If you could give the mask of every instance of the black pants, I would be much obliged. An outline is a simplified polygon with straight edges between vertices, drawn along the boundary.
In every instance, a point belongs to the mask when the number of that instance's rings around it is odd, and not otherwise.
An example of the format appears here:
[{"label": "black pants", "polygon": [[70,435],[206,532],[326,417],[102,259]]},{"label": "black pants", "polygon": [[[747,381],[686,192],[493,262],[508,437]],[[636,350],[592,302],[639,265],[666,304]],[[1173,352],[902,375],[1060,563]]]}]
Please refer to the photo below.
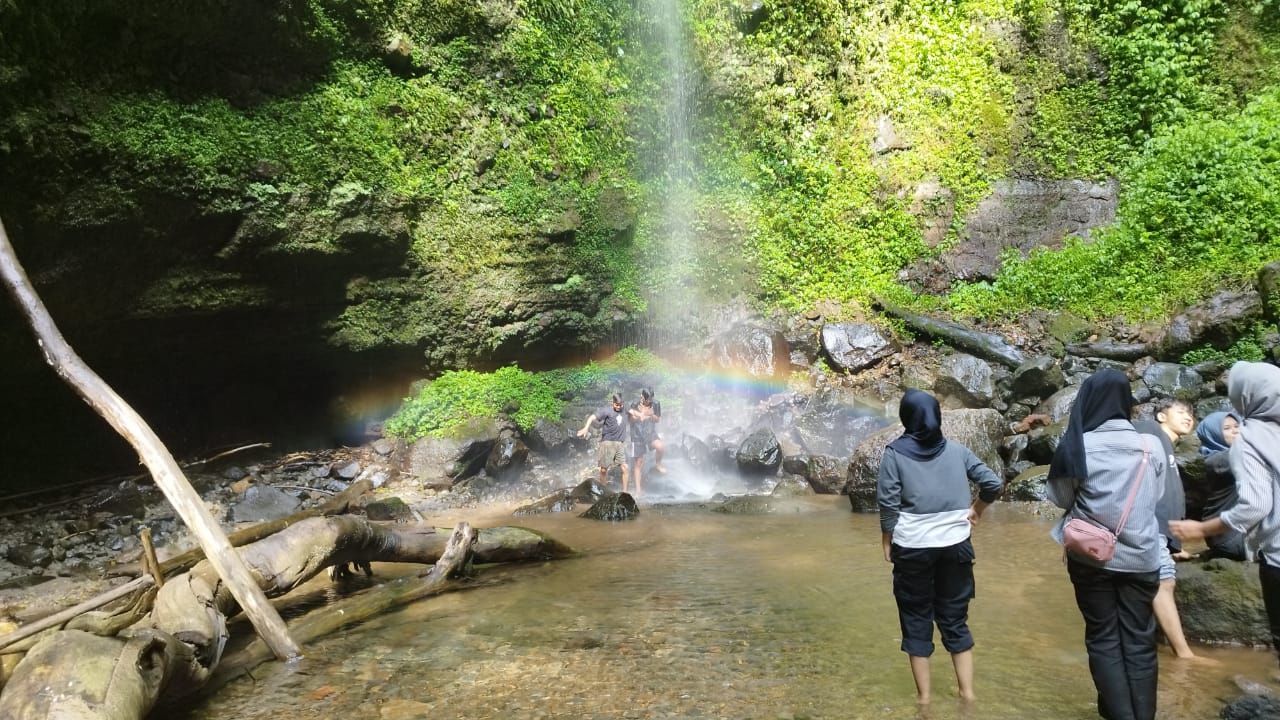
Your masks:
[{"label": "black pants", "polygon": [[1158,668],[1155,632],[1156,626],[1152,605],[1159,586],[1158,572],[1140,573],[1114,572],[1090,566],[1068,558],[1068,572],[1075,591],[1076,601],[1085,622],[1085,641],[1091,673],[1098,695],[1098,713],[1107,720],[1153,720],[1156,711]]},{"label": "black pants", "polygon": [[912,656],[929,657],[934,652],[933,627],[936,621],[945,649],[954,654],[973,648],[974,642],[967,626],[968,601],[974,596],[975,585],[973,575],[974,550],[968,539],[958,544],[941,548],[907,548],[895,544],[890,548],[893,565],[893,588],[898,607],[902,638],[901,649]]},{"label": "black pants", "polygon": [[1263,598],[1268,618],[1274,650],[1280,652],[1280,568],[1269,564],[1264,558],[1259,564],[1259,574]]}]

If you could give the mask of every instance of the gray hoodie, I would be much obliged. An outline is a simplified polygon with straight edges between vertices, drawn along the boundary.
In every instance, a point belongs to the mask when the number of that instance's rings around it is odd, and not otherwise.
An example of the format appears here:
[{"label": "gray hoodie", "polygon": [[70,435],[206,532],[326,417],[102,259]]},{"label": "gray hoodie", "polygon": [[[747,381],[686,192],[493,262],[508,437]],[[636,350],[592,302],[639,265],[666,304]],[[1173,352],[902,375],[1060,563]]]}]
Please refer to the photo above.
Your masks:
[{"label": "gray hoodie", "polygon": [[1155,510],[1166,486],[1167,461],[1161,444],[1157,439],[1137,433],[1130,421],[1115,419],[1105,422],[1092,431],[1084,433],[1083,440],[1088,459],[1089,477],[1082,481],[1069,477],[1060,477],[1047,482],[1047,497],[1059,507],[1067,511],[1051,532],[1055,540],[1062,544],[1062,528],[1069,516],[1087,518],[1114,531],[1119,522],[1142,457],[1144,442],[1151,455],[1127,521],[1119,536],[1113,559],[1102,565],[1087,558],[1072,555],[1075,560],[1118,572],[1150,572],[1158,570],[1160,562],[1160,536]]}]

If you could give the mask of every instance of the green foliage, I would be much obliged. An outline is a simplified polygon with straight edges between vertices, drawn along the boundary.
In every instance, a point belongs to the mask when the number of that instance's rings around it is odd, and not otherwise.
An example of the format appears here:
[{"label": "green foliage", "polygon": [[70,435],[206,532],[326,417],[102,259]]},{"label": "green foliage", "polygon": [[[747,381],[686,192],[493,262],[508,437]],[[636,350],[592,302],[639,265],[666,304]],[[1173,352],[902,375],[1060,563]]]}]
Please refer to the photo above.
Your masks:
[{"label": "green foliage", "polygon": [[466,370],[446,372],[424,387],[416,398],[408,398],[394,416],[386,420],[385,429],[389,434],[411,440],[430,435],[441,435],[476,418],[487,418],[506,413],[526,431],[541,417],[558,418],[563,406],[550,385],[535,374],[510,365],[489,374]]},{"label": "green foliage", "polygon": [[1062,251],[1037,251],[1025,260],[1014,254],[1006,258],[997,283],[960,287],[951,296],[951,309],[973,315],[1004,315],[1025,307],[1065,308],[1087,317],[1118,315],[1140,318],[1157,316],[1174,307],[1194,303],[1223,285],[1245,285],[1261,265],[1280,258],[1280,122],[1280,90],[1280,86],[1261,96],[1239,114],[1218,118],[1202,117],[1152,140],[1127,173],[1128,181],[1121,198],[1118,223],[1097,233],[1094,242],[1072,241]]},{"label": "green foliage", "polygon": [[1052,177],[1086,177],[1100,179],[1113,175],[1134,152],[1122,116],[1111,106],[1114,102],[1098,82],[1087,82],[1048,89],[1037,98],[1036,110],[1020,146],[1021,163]]},{"label": "green foliage", "polygon": [[1209,346],[1194,349],[1184,354],[1179,362],[1185,365],[1194,365],[1204,362],[1211,362],[1223,368],[1229,367],[1236,361],[1260,362],[1266,359],[1267,337],[1276,333],[1276,326],[1257,323],[1251,334],[1237,339],[1229,348],[1222,350]]},{"label": "green foliage", "polygon": [[1074,0],[1069,7],[1077,27],[1093,38],[1107,63],[1109,74],[1108,86],[1115,99],[1108,109],[1124,118],[1135,137],[1143,137],[1184,119],[1188,113],[1211,107],[1216,95],[1204,82],[1213,55],[1217,30],[1225,18],[1228,7],[1226,0],[1161,0],[1155,3],[1136,0]]},{"label": "green foliage", "polygon": [[625,378],[638,375],[667,372],[667,365],[648,351],[628,346],[608,360],[579,367],[532,373],[509,365],[489,374],[468,370],[448,371],[424,386],[416,397],[407,398],[395,414],[385,422],[385,429],[389,434],[411,440],[427,436],[442,436],[474,419],[508,415],[526,432],[540,419],[559,420],[567,399],[587,394],[598,395],[618,387]]}]

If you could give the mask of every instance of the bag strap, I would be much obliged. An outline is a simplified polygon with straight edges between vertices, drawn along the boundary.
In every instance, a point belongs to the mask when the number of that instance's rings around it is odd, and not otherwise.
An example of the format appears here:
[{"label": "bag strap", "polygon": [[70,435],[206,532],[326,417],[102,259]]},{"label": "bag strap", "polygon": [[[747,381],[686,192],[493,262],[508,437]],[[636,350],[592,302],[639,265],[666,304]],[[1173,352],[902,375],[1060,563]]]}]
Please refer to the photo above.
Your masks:
[{"label": "bag strap", "polygon": [[1139,466],[1122,515],[1115,533],[1118,538],[1128,518],[1139,487],[1143,478],[1150,454],[1148,441],[1144,434],[1142,438],[1143,446],[1143,457]]}]

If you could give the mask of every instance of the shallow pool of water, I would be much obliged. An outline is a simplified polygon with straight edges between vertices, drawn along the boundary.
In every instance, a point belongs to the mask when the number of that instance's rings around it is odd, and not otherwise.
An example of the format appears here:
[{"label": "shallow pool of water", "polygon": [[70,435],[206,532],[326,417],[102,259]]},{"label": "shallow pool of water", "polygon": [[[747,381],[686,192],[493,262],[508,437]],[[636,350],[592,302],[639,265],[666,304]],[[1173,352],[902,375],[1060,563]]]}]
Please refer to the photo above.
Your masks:
[{"label": "shallow pool of water", "polygon": [[[891,595],[890,565],[881,558],[877,517],[850,513],[845,499],[826,496],[800,502],[795,511],[771,516],[730,516],[690,507],[645,507],[635,521],[610,525],[565,515],[521,518],[510,523],[544,530],[584,552],[575,559],[486,571],[510,582],[428,599],[308,646],[306,658],[295,668],[272,662],[193,705],[182,717],[190,720],[276,718],[820,718],[1096,718],[1080,619],[1057,547],[1047,535],[1050,521],[1021,506],[995,505],[975,533],[978,594],[971,606],[978,703],[967,709],[953,700],[955,685],[948,656],[940,645],[933,661],[934,704],[918,711]],[[1263,680],[1276,666],[1271,654],[1257,649],[1196,647],[1209,662],[1178,661],[1163,647],[1160,656],[1160,717],[1167,720],[1216,718],[1223,699],[1239,695],[1230,679],[1239,672]],[[412,568],[388,565],[374,568],[384,578]],[[486,517],[474,524],[508,524],[503,518]],[[326,593],[318,580],[312,596]]]}]

